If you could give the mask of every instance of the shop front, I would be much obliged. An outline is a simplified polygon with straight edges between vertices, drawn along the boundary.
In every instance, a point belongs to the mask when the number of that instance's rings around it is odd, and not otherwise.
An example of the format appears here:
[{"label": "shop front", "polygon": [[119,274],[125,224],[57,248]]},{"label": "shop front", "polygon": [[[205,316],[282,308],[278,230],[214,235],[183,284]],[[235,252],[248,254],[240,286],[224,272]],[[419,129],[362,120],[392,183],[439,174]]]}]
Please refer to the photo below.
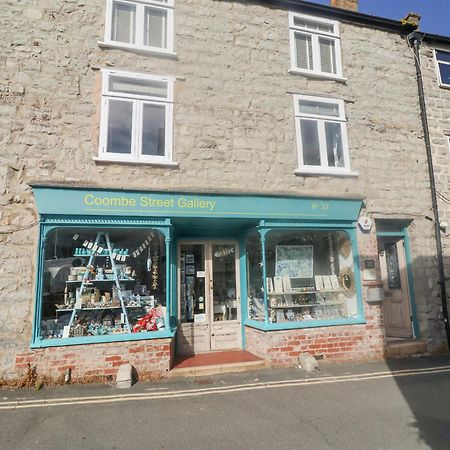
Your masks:
[{"label": "shop front", "polygon": [[74,355],[73,371],[82,366],[84,373],[93,370],[87,360],[92,348],[103,357],[109,373],[123,361],[133,362],[139,370],[169,371],[174,356],[234,349],[246,349],[274,363],[290,363],[302,349],[314,350],[314,338],[355,335],[358,341],[367,330],[359,268],[356,223],[361,205],[361,200],[188,193],[145,192],[38,186],[33,187],[40,218],[40,232],[36,281],[36,299],[31,349],[39,349],[39,356],[50,367],[47,358],[63,352]]}]

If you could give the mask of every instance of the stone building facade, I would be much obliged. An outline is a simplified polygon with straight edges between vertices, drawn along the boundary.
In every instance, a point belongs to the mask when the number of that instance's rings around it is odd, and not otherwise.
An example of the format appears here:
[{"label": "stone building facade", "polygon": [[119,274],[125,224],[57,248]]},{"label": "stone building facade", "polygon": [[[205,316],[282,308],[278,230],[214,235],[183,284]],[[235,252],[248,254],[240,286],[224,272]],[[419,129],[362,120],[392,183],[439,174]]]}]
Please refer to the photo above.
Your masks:
[{"label": "stone building facade", "polygon": [[[167,372],[177,351],[176,325],[165,323],[174,332],[157,338],[53,345],[38,345],[36,311],[41,306],[36,294],[44,257],[36,259],[41,241],[37,223],[43,212],[36,204],[36,190],[51,188],[105,190],[112,192],[181,193],[229,196],[250,195],[256,197],[289,198],[363,201],[359,217],[373,220],[365,232],[360,226],[354,228],[359,267],[357,283],[360,288],[362,321],[318,327],[307,325],[272,328],[266,316],[266,326],[243,324],[240,339],[244,348],[278,366],[295,364],[299,354],[308,351],[327,360],[349,360],[384,357],[387,346],[379,255],[382,238],[406,231],[409,243],[408,282],[411,305],[411,336],[424,342],[431,352],[444,349],[445,339],[438,289],[433,224],[425,218],[431,215],[430,188],[415,76],[414,59],[403,36],[409,32],[400,22],[370,19],[362,14],[295,1],[282,2],[275,8],[264,1],[174,0],[173,51],[159,53],[105,43],[106,10],[104,0],[27,0],[8,3],[1,13],[3,80],[0,84],[1,155],[0,200],[0,374],[15,377],[31,365],[43,374],[52,375],[72,369],[74,376],[111,375],[122,362],[132,362],[141,373]],[[98,155],[105,69],[173,79],[173,155],[169,164],[105,161]],[[342,174],[299,172],[293,95],[339,100],[344,107],[351,169]],[[291,71],[289,11],[338,22],[343,76],[325,77]],[[439,128],[442,137],[434,136],[435,151],[446,153],[438,157],[446,166],[448,148],[444,137],[447,120],[439,108],[449,106],[445,91],[426,85],[437,108],[431,117],[433,130]],[[169,297],[174,312],[177,308],[177,288],[172,287]],[[444,168],[437,173],[446,181]],[[72,206],[65,204],[68,217]],[[81,220],[74,206],[73,216]]]},{"label": "stone building facade", "polygon": [[437,198],[441,228],[441,236],[443,249],[444,265],[446,275],[447,293],[449,292],[450,286],[448,282],[450,278],[449,266],[450,254],[449,226],[450,216],[449,163],[450,141],[450,81],[448,73],[450,66],[448,62],[450,55],[450,40],[444,36],[426,35],[420,36],[421,40],[420,51],[421,73],[423,82],[427,116],[429,128]]}]

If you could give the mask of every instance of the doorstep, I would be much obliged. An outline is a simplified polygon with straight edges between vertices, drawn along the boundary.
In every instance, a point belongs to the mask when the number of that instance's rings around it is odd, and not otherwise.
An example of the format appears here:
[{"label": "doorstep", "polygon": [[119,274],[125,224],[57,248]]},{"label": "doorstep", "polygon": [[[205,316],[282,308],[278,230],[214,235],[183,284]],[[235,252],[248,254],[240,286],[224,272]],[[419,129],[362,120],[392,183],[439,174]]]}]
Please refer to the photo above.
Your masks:
[{"label": "doorstep", "polygon": [[234,350],[230,351],[212,352],[198,354],[187,356],[180,356],[175,358],[173,367],[168,374],[169,377],[178,377],[207,376],[216,374],[236,372],[242,372],[269,367],[267,362],[252,354],[243,350]]},{"label": "doorstep", "polygon": [[422,340],[410,339],[394,339],[390,340],[388,337],[387,344],[387,354],[388,358],[397,358],[414,355],[422,355],[427,352],[427,346],[426,342]]}]

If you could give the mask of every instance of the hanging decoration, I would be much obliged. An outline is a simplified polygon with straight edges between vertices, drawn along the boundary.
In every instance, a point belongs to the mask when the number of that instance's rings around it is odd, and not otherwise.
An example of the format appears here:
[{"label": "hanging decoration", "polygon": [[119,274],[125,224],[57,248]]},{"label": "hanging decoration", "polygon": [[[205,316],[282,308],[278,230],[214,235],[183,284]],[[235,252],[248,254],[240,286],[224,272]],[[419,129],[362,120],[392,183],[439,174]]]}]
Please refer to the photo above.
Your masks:
[{"label": "hanging decoration", "polygon": [[155,249],[153,253],[152,264],[152,288],[155,292],[158,288],[158,268],[159,270],[158,259],[159,255],[157,249]]}]

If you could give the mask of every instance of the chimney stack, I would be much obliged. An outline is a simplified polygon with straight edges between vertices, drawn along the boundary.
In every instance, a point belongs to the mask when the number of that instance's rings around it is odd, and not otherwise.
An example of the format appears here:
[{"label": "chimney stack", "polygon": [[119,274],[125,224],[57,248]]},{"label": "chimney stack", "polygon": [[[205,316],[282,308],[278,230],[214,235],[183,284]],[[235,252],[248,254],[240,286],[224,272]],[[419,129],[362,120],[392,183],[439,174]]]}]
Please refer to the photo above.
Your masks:
[{"label": "chimney stack", "polygon": [[330,6],[338,8],[350,10],[354,11],[358,11],[358,0],[330,0]]}]

